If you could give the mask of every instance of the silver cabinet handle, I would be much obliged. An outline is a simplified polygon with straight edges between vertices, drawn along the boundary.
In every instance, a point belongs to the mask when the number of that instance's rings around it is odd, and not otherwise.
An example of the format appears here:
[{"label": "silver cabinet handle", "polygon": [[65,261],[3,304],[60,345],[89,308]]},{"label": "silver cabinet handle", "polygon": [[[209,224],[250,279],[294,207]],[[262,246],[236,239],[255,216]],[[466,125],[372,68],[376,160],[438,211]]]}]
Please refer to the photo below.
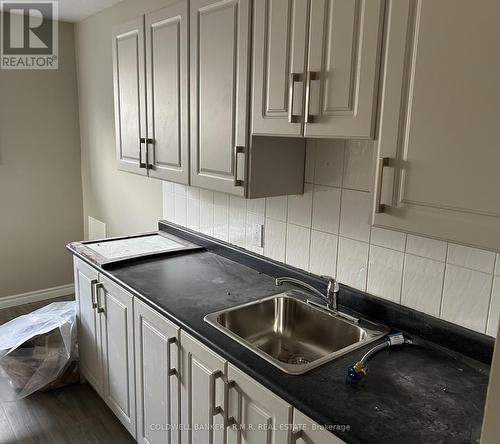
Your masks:
[{"label": "silver cabinet handle", "polygon": [[236,383],[233,381],[225,380],[224,400],[225,404],[224,427],[227,428],[235,426],[239,429],[239,425],[237,421],[234,416],[229,416],[230,404],[230,390],[236,388]]},{"label": "silver cabinet handle", "polygon": [[98,279],[92,279],[90,284],[91,286],[91,305],[93,309],[97,308],[96,289],[97,288],[95,288],[98,283]]},{"label": "silver cabinet handle", "polygon": [[104,289],[104,284],[100,282],[95,285],[96,303],[97,312],[100,313],[104,313],[105,311],[104,307],[100,306],[99,290],[102,289]]},{"label": "silver cabinet handle", "polygon": [[[210,376],[210,392],[211,402],[210,411],[211,416],[215,416],[221,414],[224,418],[225,412],[225,407],[227,406],[222,407],[220,406],[216,406],[216,382],[219,378],[223,380],[223,383],[225,378],[223,372],[219,370],[220,371],[213,372]],[[223,400],[224,404],[226,403],[226,399]]]},{"label": "silver cabinet handle", "polygon": [[294,93],[294,84],[296,81],[300,81],[301,75],[296,73],[290,73],[289,76],[289,93],[288,116],[288,123],[296,123],[300,122],[298,116],[293,115]]},{"label": "silver cabinet handle", "polygon": [[150,138],[146,138],[145,140],[146,144],[146,159],[145,168],[148,169],[153,169],[154,165],[154,164],[150,162],[150,158],[153,158],[150,155],[149,149],[150,145],[152,145],[154,149],[154,139]]},{"label": "silver cabinet handle", "polygon": [[307,71],[306,78],[305,104],[304,119],[304,123],[313,123],[314,117],[310,113],[311,86],[311,80],[317,80],[318,73],[313,71]]},{"label": "silver cabinet handle", "polygon": [[292,444],[296,443],[298,439],[303,437],[304,435],[304,433],[302,429],[298,429],[298,430],[293,431],[291,437],[291,444]]},{"label": "silver cabinet handle", "polygon": [[234,186],[244,186],[244,180],[239,180],[238,177],[238,154],[245,154],[245,147],[241,146],[235,146],[234,149],[233,163],[234,181]]},{"label": "silver cabinet handle", "polygon": [[386,157],[382,157],[378,159],[378,177],[376,193],[376,200],[375,213],[379,214],[385,212],[385,205],[381,203],[382,187],[383,177],[383,173],[384,167],[389,166],[389,162],[390,158]]},{"label": "silver cabinet handle", "polygon": [[172,359],[171,348],[172,344],[177,344],[177,338],[175,337],[170,337],[172,338],[168,338],[167,342],[168,352],[168,362],[169,368],[167,374],[170,377],[176,375],[178,375],[178,371],[177,369],[172,367],[171,365]]},{"label": "silver cabinet handle", "polygon": [[[139,146],[139,168],[144,169],[142,168],[147,168],[147,163],[143,162],[142,159],[142,148],[145,143],[146,145],[146,138],[142,138],[141,136]],[[146,151],[147,153],[147,149],[146,147]],[[147,157],[147,154],[146,155]]]}]

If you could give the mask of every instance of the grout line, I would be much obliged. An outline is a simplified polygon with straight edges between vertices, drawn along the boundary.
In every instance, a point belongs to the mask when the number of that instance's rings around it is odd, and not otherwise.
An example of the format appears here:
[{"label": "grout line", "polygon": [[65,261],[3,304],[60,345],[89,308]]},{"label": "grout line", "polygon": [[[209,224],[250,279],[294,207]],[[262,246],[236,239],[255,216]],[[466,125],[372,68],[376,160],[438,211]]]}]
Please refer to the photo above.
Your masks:
[{"label": "grout line", "polygon": [[445,264],[442,282],[441,291],[441,297],[439,311],[439,318],[442,319],[443,300],[444,298],[445,282],[448,265],[448,255],[449,243],[446,243]]},{"label": "grout line", "polygon": [[488,329],[490,322],[491,309],[493,297],[494,284],[495,280],[495,271],[498,264],[498,255],[495,255],[495,258],[493,272],[490,291],[490,296],[488,306],[485,330],[484,332],[487,334]]}]

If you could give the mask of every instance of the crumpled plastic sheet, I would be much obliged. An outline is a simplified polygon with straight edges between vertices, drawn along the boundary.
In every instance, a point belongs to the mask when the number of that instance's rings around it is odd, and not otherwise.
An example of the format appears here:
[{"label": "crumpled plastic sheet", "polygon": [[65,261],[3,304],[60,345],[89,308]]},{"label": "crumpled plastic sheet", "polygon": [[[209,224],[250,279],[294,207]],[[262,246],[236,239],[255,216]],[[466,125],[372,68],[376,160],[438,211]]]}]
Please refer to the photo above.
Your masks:
[{"label": "crumpled plastic sheet", "polygon": [[71,364],[78,359],[76,317],[76,302],[55,302],[26,315],[14,319],[0,326],[0,401],[14,401],[25,397],[49,385],[62,375]]}]

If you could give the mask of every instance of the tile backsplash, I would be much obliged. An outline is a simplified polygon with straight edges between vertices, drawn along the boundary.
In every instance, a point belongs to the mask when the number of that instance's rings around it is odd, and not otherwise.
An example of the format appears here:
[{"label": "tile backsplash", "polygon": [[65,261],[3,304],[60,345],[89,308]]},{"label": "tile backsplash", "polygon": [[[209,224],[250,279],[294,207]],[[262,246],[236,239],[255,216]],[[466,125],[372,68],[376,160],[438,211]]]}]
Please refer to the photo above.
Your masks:
[{"label": "tile backsplash", "polygon": [[[305,195],[248,200],[220,193],[167,182],[163,182],[163,215],[165,219],[316,274],[335,276],[343,283],[369,293],[495,337],[500,313],[500,254],[437,240],[369,226],[375,148],[372,141],[338,140],[307,140]],[[258,224],[264,226],[263,246],[255,246],[255,228]]]}]

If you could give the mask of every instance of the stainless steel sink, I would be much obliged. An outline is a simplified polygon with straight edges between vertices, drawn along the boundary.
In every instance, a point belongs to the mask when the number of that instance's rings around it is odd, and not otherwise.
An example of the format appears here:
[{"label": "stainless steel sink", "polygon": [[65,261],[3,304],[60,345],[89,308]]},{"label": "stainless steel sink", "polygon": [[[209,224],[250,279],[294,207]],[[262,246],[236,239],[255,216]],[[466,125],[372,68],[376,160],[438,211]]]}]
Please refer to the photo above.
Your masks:
[{"label": "stainless steel sink", "polygon": [[210,314],[204,320],[285,372],[291,374],[301,374],[324,363],[382,337],[389,331],[386,327],[362,320],[358,323],[352,323],[339,317],[333,313],[318,308],[291,296],[292,292],[277,295]]}]

